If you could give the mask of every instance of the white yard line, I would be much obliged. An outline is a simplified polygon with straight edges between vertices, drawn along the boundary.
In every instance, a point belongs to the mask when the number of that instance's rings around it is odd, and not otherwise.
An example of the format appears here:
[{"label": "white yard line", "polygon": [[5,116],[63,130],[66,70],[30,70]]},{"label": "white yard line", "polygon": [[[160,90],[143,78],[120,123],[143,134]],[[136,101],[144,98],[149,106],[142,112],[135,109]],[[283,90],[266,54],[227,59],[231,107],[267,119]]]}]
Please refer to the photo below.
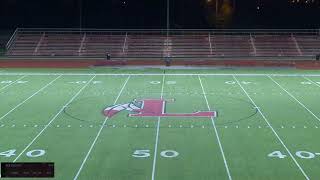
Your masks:
[{"label": "white yard line", "polygon": [[[272,131],[278,140],[282,145],[290,156],[305,178],[305,179],[310,180],[310,179],[300,165],[295,158],[291,152],[284,143],[283,141],[278,134],[271,125],[270,123],[262,112],[260,108],[257,108],[257,109],[260,114]],[[255,107],[259,107],[256,104],[247,92],[239,82],[237,78],[233,75],[234,80],[235,80],[240,87],[249,99]]]},{"label": "white yard line", "polygon": [[273,77],[267,76],[276,84],[291,97],[297,102],[306,110],[320,122],[320,118],[317,116],[309,109],[301,102],[294,96],[289,92],[282,86],[276,81],[272,78]]},{"label": "white yard line", "polygon": [[[55,76],[59,75],[68,76],[94,76],[92,75],[101,76],[160,76],[164,74],[160,73],[149,73],[151,74],[143,73],[136,73],[132,74],[128,73],[123,74],[107,73],[0,73],[0,76],[7,76],[11,75],[15,76],[19,75],[48,76]],[[301,77],[305,76],[310,77],[320,77],[320,74],[268,74],[264,73],[260,74],[254,73],[249,74],[247,73],[245,74],[237,74],[237,76],[270,76],[289,77]],[[176,76],[232,76],[235,74],[225,73],[216,73],[214,74],[210,73],[206,74],[204,73],[200,74],[194,73],[189,74],[187,73],[178,73],[170,74],[171,73],[165,75]]]},{"label": "white yard line", "polygon": [[50,85],[55,81],[63,75],[61,75],[59,76],[47,84],[36,92],[34,93],[23,101],[17,105],[5,114],[4,115],[0,117],[0,121],[5,117],[15,110],[16,109],[22,105],[30,99],[36,95]]},{"label": "white yard line", "polygon": [[0,87],[0,91],[14,84],[20,80],[26,77],[28,75],[23,75],[23,76],[12,82],[8,84],[1,88]]},{"label": "white yard line", "polygon": [[[227,173],[229,180],[233,180],[232,179],[228,165],[225,155],[220,139],[215,123],[213,117],[211,117],[212,126],[213,126],[215,133],[219,146],[223,159],[226,171],[227,171]],[[206,93],[203,86],[202,81],[199,75],[198,77],[199,81],[203,92],[204,98],[206,102],[208,110],[211,111],[211,109],[207,98]]]},{"label": "white yard line", "polygon": [[63,113],[64,108],[70,104],[83,90],[84,89],[86,88],[95,77],[95,76],[91,78],[76,94],[61,108],[58,112],[45,126],[33,139],[23,150],[14,160],[13,162],[16,162],[21,155],[33,144],[36,140],[49,126],[58,116],[62,111]]},{"label": "white yard line", "polygon": [[[79,176],[89,156],[92,150],[95,145],[95,144],[101,133],[108,119],[108,117],[106,117],[102,125],[97,134],[88,151],[79,168],[79,169],[74,177],[74,180],[76,180]],[[124,83],[121,90],[120,91],[114,102],[114,104],[116,104],[124,89],[131,76],[128,76],[128,77]]]},{"label": "white yard line", "polygon": [[[156,179],[155,178],[156,165],[157,155],[158,146],[159,136],[160,122],[161,118],[159,117],[158,116],[157,126],[156,137],[154,151],[153,165],[152,172],[152,180]],[[163,99],[163,95],[165,80],[165,76],[163,73],[162,85],[161,89],[161,93],[160,98]]]}]

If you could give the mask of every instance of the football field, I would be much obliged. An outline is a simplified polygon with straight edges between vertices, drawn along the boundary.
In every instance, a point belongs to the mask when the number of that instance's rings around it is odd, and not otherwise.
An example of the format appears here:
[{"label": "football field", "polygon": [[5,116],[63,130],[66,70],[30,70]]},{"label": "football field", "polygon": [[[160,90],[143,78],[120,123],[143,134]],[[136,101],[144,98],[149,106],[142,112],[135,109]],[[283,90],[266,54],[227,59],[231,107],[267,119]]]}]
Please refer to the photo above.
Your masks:
[{"label": "football field", "polygon": [[228,70],[173,70],[145,69],[121,70],[104,68],[92,70],[34,69],[0,69],[0,162],[55,162],[55,179],[68,180],[87,180],[91,179],[104,180],[229,180],[263,180],[288,179],[292,180],[309,179],[320,180],[320,93],[320,71],[282,70],[248,70],[244,69]]}]

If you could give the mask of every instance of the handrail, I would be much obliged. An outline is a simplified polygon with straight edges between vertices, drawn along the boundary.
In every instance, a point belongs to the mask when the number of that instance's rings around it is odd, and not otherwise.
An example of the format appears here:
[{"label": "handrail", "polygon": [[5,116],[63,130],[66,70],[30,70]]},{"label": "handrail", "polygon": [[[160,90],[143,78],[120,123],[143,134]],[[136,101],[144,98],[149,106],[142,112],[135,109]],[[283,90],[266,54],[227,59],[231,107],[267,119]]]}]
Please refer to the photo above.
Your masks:
[{"label": "handrail", "polygon": [[16,28],[14,32],[7,43],[5,47],[6,47],[6,50],[9,50],[10,46],[11,48],[12,43],[16,36],[18,32],[18,29],[20,28]]},{"label": "handrail", "polygon": [[[255,34],[259,34],[263,33],[270,34],[296,33],[310,33],[319,35],[320,29],[171,29],[170,31],[173,33],[177,32],[178,33],[193,33],[195,34],[203,32],[203,33],[208,32],[216,33],[220,34],[221,33],[227,33],[225,34],[232,33],[230,34],[236,33],[240,33],[247,34],[251,33]],[[128,32],[132,33],[137,32],[135,33],[159,32],[164,34],[165,36],[166,32],[166,29],[97,29],[91,28],[85,29],[81,29],[81,31],[77,28],[21,28],[19,29],[23,32],[39,32],[44,31],[54,33],[81,33],[85,32],[100,33],[112,32],[116,33],[120,33],[124,34]]]}]

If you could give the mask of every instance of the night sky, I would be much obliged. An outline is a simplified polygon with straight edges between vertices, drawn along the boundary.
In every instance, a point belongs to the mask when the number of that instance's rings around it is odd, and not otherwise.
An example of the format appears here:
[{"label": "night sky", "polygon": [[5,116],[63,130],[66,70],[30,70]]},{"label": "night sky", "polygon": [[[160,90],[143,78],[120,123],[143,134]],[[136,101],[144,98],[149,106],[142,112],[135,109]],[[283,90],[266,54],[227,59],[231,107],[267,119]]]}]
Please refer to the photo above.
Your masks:
[{"label": "night sky", "polygon": [[[10,29],[18,27],[68,27],[79,28],[81,19],[82,28],[104,28],[108,29],[115,28],[119,29],[134,28],[140,29],[161,28],[166,28],[166,0],[71,0],[0,0],[0,29]],[[320,28],[320,0],[294,0],[220,0],[219,9],[220,16],[226,19],[223,28]],[[170,0],[170,28],[215,28],[219,27],[216,21],[216,0]]]}]

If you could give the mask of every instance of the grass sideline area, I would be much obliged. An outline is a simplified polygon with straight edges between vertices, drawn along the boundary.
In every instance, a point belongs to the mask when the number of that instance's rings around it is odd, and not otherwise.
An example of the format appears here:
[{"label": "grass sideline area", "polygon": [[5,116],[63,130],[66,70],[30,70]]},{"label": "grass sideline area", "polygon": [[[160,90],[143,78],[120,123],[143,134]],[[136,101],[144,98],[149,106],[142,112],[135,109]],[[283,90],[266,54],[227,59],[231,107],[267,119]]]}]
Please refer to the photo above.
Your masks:
[{"label": "grass sideline area", "polygon": [[320,135],[320,71],[312,70],[278,69],[237,69],[233,68],[221,69],[173,69],[147,68],[143,69],[90,68],[86,69],[0,69],[0,137],[0,162],[55,162],[55,179],[92,179],[133,180],[149,179],[154,180],[235,179],[244,180],[267,179],[320,179],[320,172],[318,166],[320,162],[320,143],[316,137]]}]

